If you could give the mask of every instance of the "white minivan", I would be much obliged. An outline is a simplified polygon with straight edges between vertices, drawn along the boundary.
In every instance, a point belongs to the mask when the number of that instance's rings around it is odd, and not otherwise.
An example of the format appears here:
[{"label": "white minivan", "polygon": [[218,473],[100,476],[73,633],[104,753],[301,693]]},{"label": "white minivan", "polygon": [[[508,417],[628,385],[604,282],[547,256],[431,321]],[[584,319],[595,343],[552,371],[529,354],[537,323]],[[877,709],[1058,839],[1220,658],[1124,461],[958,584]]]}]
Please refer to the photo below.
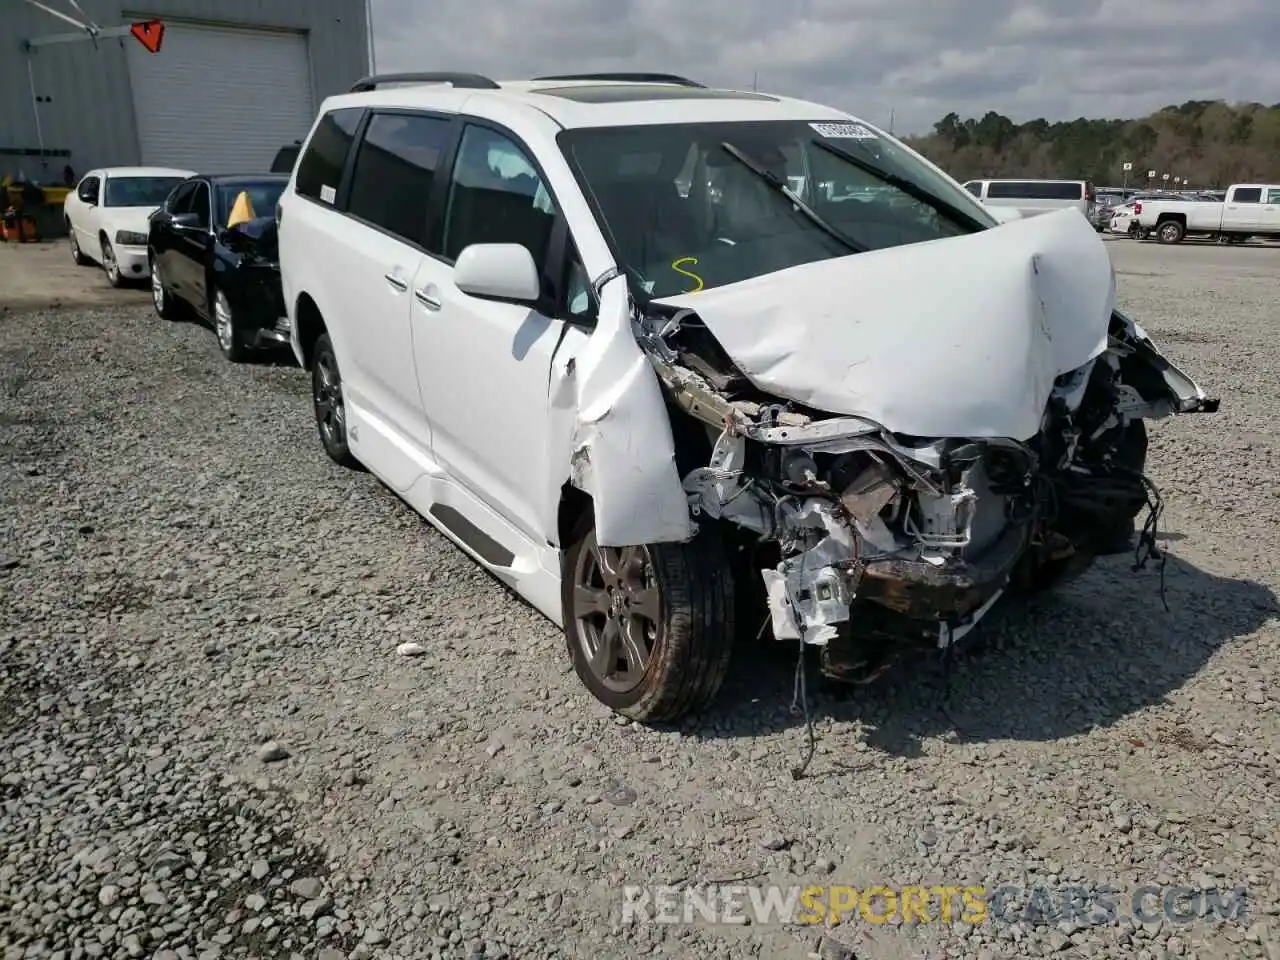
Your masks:
[{"label": "white minivan", "polygon": [[964,187],[987,207],[1013,207],[1025,217],[1073,206],[1092,222],[1095,211],[1096,195],[1094,184],[1085,180],[1044,180],[981,179],[965,182]]}]

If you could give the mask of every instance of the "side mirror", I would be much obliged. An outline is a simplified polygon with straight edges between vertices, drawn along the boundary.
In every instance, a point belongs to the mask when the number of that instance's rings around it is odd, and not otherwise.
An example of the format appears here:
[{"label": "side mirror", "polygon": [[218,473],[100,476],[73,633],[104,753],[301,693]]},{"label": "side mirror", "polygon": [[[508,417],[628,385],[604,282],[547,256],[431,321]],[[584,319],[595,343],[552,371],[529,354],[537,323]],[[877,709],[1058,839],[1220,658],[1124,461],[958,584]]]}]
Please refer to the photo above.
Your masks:
[{"label": "side mirror", "polygon": [[173,227],[177,229],[196,229],[200,227],[199,217],[197,213],[193,212],[183,212],[185,213],[176,214],[171,217],[170,222]]},{"label": "side mirror", "polygon": [[541,290],[537,269],[530,251],[521,244],[507,243],[477,243],[464,248],[457,258],[454,269],[454,283],[463,293],[481,298],[532,304],[540,298]]},{"label": "side mirror", "polygon": [[91,206],[97,206],[97,198],[91,191],[83,191],[78,194],[80,200]]}]

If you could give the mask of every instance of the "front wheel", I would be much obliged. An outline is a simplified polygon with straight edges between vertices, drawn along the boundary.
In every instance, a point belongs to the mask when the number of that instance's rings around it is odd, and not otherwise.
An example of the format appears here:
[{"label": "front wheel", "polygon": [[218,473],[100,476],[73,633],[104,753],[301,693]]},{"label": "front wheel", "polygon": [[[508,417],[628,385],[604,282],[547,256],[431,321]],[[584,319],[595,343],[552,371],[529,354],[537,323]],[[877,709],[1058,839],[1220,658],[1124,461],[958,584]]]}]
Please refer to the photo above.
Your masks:
[{"label": "front wheel", "polygon": [[163,319],[173,321],[178,319],[179,307],[177,303],[169,292],[162,274],[159,261],[152,250],[149,256],[149,267],[153,304],[157,314]]},{"label": "front wheel", "polygon": [[225,358],[229,361],[235,363],[243,362],[246,357],[247,350],[243,343],[242,334],[239,328],[232,308],[224,292],[220,289],[215,291],[213,299],[213,315],[215,331],[219,346]]},{"label": "front wheel", "polygon": [[667,543],[617,548],[598,545],[589,513],[563,556],[562,605],[566,640],[576,674],[595,698],[624,717],[647,723],[673,721],[710,703],[718,693],[729,665],[734,633],[734,582],[717,530],[704,527],[690,543]]},{"label": "front wheel", "polygon": [[342,467],[357,468],[359,463],[350,451],[347,436],[346,412],[337,360],[330,337],[326,332],[318,338],[314,348],[312,370],[313,409],[321,442],[329,458]]},{"label": "front wheel", "polygon": [[110,242],[104,237],[101,242],[102,254],[102,263],[109,284],[114,288],[120,288],[123,284],[123,280],[113,247]]}]

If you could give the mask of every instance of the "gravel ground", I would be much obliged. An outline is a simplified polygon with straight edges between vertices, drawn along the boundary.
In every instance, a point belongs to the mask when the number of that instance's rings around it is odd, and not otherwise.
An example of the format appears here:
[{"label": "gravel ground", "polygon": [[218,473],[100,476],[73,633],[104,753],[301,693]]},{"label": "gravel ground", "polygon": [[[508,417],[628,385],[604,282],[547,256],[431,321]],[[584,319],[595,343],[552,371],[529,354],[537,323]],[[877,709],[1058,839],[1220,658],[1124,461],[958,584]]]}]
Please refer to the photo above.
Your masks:
[{"label": "gravel ground", "polygon": [[[817,753],[803,780],[789,774],[805,750],[804,723],[791,711],[791,655],[743,646],[715,712],[675,729],[651,730],[616,721],[579,687],[556,630],[485,575],[368,475],[331,467],[315,439],[304,376],[286,362],[228,366],[205,328],[164,324],[143,306],[0,316],[0,946],[5,960],[27,957],[575,957],[670,956],[1280,958],[1280,642],[1276,534],[1280,519],[1275,250],[1112,243],[1122,301],[1202,383],[1223,396],[1222,412],[1154,426],[1152,472],[1166,499],[1167,613],[1154,566],[1134,574],[1126,557],[1110,558],[1068,589],[993,617],[954,665],[949,696],[937,663],[908,664],[865,691],[812,693]],[[623,884],[730,882],[1021,885],[1131,891],[1147,883],[1249,889],[1248,913],[1184,923],[1117,921],[1086,927],[1046,912],[1011,922],[871,925],[856,917],[825,927],[622,924]]]}]

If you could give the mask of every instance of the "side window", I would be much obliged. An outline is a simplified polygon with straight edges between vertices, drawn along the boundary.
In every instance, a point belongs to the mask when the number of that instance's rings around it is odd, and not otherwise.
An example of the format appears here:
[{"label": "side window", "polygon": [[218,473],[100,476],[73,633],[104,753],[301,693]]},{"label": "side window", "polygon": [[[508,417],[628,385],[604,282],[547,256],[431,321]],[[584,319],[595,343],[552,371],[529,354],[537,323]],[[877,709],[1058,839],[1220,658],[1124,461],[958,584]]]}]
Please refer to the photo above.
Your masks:
[{"label": "side window", "polygon": [[451,125],[451,120],[423,115],[375,114],[370,120],[357,153],[347,205],[349,213],[417,245],[425,247],[428,206],[441,150],[446,145]]},{"label": "side window", "polygon": [[298,194],[329,203],[333,202],[355,131],[363,112],[362,108],[342,108],[328,112],[319,122],[305,152],[298,162],[295,187]]},{"label": "side window", "polygon": [[1276,204],[1280,203],[1280,189],[1274,188],[1269,188],[1268,190],[1266,202],[1268,204]]},{"label": "side window", "polygon": [[464,131],[454,167],[446,211],[443,254],[454,261],[465,247],[475,243],[521,243],[528,249],[539,267],[545,263],[550,236],[556,217],[556,210],[550,194],[525,151],[508,137],[485,127],[468,125]]},{"label": "side window", "polygon": [[1262,189],[1259,187],[1242,187],[1236,189],[1231,200],[1236,203],[1246,203],[1250,204],[1259,203],[1261,200]]},{"label": "side window", "polygon": [[977,198],[981,198],[982,190],[982,181],[970,181],[964,185],[965,189]]},{"label": "side window", "polygon": [[197,183],[194,188],[191,201],[191,211],[197,214],[199,227],[207,229],[210,225],[210,189],[207,183],[202,181]]}]

